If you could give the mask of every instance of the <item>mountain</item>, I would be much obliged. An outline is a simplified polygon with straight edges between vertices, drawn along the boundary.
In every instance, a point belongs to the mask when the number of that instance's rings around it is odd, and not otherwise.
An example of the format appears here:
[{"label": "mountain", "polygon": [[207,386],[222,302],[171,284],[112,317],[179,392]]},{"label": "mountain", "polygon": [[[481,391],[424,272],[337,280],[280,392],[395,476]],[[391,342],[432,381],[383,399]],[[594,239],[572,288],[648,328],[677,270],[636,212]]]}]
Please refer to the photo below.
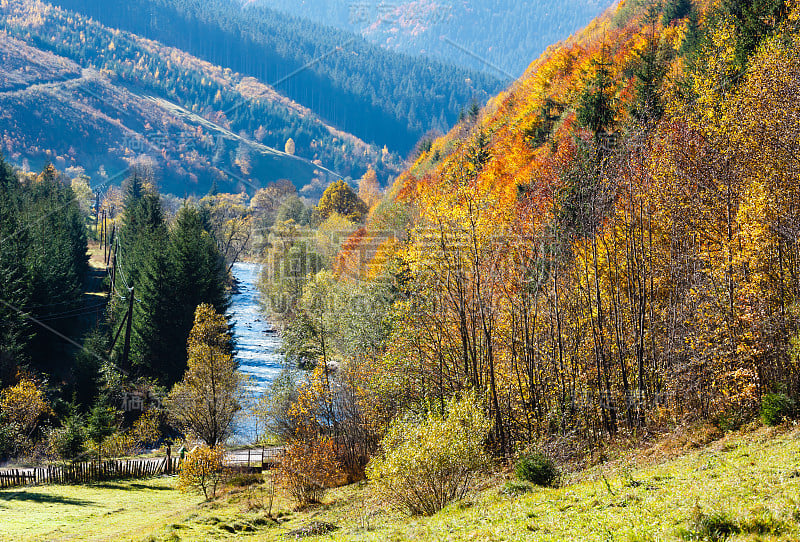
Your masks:
[{"label": "mountain", "polygon": [[94,19],[109,27],[127,31],[180,49],[199,58],[255,78],[274,87],[277,91],[313,111],[332,125],[369,143],[405,154],[411,150],[423,134],[433,129],[445,131],[456,122],[460,113],[474,102],[483,102],[503,87],[500,80],[488,74],[457,68],[431,59],[406,56],[380,48],[352,33],[317,24],[258,6],[243,7],[236,0],[136,0],[111,4],[104,0],[54,0],[56,5]]},{"label": "mountain", "polygon": [[[440,398],[443,381],[447,398],[471,387],[486,399],[493,426],[490,441],[503,456],[511,443],[551,439],[557,449],[590,450],[620,436],[648,434],[691,421],[733,429],[769,411],[776,395],[787,404],[800,395],[798,361],[800,282],[800,2],[793,0],[646,0],[621,2],[571,38],[547,50],[518,81],[441,138],[428,144],[415,164],[397,180],[387,200],[373,210],[367,228],[352,236],[339,260],[339,273],[360,278],[390,275],[415,302],[402,305],[381,361],[354,369],[381,383],[413,373],[414,388],[431,392],[408,398],[409,405]],[[376,390],[373,404],[387,396],[386,408],[397,408],[398,395]],[[372,266],[363,264],[364,254],[375,254]]]},{"label": "mountain", "polygon": [[[38,169],[48,160],[61,169],[82,168],[96,183],[117,181],[132,164],[143,163],[159,171],[163,190],[174,194],[205,193],[212,185],[228,191],[253,190],[270,181],[289,178],[309,197],[317,196],[330,179],[350,177],[358,178],[372,166],[384,183],[398,172],[400,159],[327,124],[308,109],[277,93],[272,87],[161,44],[109,28],[87,18],[41,2],[6,2],[0,8],[5,29],[0,35],[0,147],[12,161]],[[284,153],[290,138],[294,153]]]},{"label": "mountain", "polygon": [[562,40],[581,28],[612,4],[611,0],[405,0],[394,2],[379,0],[364,0],[356,2],[347,0],[241,0],[244,4],[265,6],[360,34],[368,40],[387,49],[414,55],[424,54],[466,68],[483,71],[508,82],[517,77],[527,68],[528,64],[549,46]]}]

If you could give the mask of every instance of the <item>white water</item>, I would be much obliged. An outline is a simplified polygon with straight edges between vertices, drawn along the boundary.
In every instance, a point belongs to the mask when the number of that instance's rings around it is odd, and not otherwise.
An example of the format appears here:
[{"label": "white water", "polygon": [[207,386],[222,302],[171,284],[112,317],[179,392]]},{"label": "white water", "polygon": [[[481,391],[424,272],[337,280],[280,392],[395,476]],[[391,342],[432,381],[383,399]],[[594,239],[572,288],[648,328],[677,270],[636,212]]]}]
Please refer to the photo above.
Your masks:
[{"label": "white water", "polygon": [[237,359],[240,370],[248,379],[247,391],[250,402],[240,415],[234,440],[239,443],[252,443],[256,437],[257,428],[249,413],[253,403],[266,391],[282,369],[283,356],[279,352],[281,342],[278,334],[270,332],[273,328],[260,312],[258,284],[261,268],[260,264],[244,263],[236,263],[232,271],[234,276],[239,282],[239,292],[232,296],[229,313],[234,323],[234,332],[237,344]]}]

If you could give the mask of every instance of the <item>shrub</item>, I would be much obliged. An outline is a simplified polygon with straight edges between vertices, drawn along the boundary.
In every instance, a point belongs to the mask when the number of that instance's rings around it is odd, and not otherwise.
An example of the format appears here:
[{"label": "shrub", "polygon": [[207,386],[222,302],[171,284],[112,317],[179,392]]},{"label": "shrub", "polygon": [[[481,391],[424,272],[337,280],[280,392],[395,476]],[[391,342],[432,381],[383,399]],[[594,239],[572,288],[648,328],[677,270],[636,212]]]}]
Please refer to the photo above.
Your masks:
[{"label": "shrub", "polygon": [[0,420],[0,455],[17,455],[31,451],[37,438],[40,424],[52,412],[46,397],[44,384],[26,375],[18,374],[19,381],[16,385],[0,390],[0,412],[3,416]]},{"label": "shrub", "polygon": [[715,512],[708,514],[704,513],[699,509],[695,509],[691,524],[691,530],[682,532],[682,536],[685,540],[720,541],[725,540],[731,536],[740,532],[741,530],[735,521],[727,514],[723,512]]},{"label": "shrub", "polygon": [[790,526],[782,519],[775,516],[771,510],[764,508],[755,511],[751,517],[739,522],[740,529],[744,533],[760,535],[779,535],[789,530]]},{"label": "shrub", "polygon": [[148,445],[156,444],[161,436],[160,426],[161,416],[160,411],[153,409],[144,412],[133,424],[128,430],[116,432],[103,441],[102,447],[108,457],[121,457],[138,454],[144,451]]},{"label": "shrub", "polygon": [[780,392],[775,393],[769,393],[763,396],[761,407],[761,418],[766,425],[773,426],[778,425],[793,414],[795,407],[795,403],[786,393]]},{"label": "shrub", "polygon": [[539,451],[522,456],[515,465],[515,474],[521,480],[529,482],[536,485],[547,487],[553,487],[557,485],[560,477],[560,472],[554,461]]},{"label": "shrub", "polygon": [[472,488],[477,474],[489,465],[489,459],[483,447],[491,425],[475,395],[470,394],[459,400],[453,399],[447,404],[446,415],[430,414],[422,421],[397,420],[391,426],[381,443],[383,453],[373,458],[367,466],[367,475],[386,502],[403,509],[414,515],[420,514],[429,515],[436,513],[449,503],[463,498]]},{"label": "shrub", "polygon": [[209,492],[215,498],[217,488],[223,476],[223,464],[224,450],[222,446],[210,447],[203,445],[197,447],[187,455],[180,468],[178,483],[178,487],[181,491],[198,490],[202,491],[206,499],[209,499]]},{"label": "shrub", "polygon": [[62,427],[51,430],[48,436],[48,448],[51,455],[65,461],[70,460],[74,460],[81,456],[86,450],[85,444],[87,437],[83,419],[77,412],[73,411],[64,421]]},{"label": "shrub", "polygon": [[19,431],[16,425],[8,422],[5,415],[0,411],[0,460],[7,458],[14,454],[18,446],[18,442],[20,439]]},{"label": "shrub", "polygon": [[257,485],[263,482],[263,477],[261,474],[251,473],[239,473],[231,476],[227,479],[226,484],[231,487],[238,487],[242,488]]},{"label": "shrub", "polygon": [[512,497],[516,497],[523,494],[530,493],[534,488],[534,486],[528,482],[511,480],[511,481],[506,482],[501,490],[501,493]]},{"label": "shrub", "polygon": [[326,489],[337,485],[343,477],[337,458],[334,442],[329,437],[314,441],[296,441],[288,447],[281,461],[281,468],[279,473],[280,483],[291,495],[301,507],[320,502]]}]

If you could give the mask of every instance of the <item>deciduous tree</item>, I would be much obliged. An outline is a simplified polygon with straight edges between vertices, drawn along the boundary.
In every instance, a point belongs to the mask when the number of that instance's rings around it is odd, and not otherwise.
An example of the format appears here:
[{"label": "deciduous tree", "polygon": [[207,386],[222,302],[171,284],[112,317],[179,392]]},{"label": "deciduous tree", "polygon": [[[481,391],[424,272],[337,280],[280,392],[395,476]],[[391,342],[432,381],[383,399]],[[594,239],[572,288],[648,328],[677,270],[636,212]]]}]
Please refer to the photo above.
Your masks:
[{"label": "deciduous tree", "polygon": [[233,433],[234,417],[241,408],[243,381],[232,355],[230,332],[225,317],[217,313],[212,305],[203,304],[197,307],[194,324],[188,342],[188,367],[182,380],[173,387],[167,403],[168,411],[181,428],[204,441],[210,448],[222,443]]}]

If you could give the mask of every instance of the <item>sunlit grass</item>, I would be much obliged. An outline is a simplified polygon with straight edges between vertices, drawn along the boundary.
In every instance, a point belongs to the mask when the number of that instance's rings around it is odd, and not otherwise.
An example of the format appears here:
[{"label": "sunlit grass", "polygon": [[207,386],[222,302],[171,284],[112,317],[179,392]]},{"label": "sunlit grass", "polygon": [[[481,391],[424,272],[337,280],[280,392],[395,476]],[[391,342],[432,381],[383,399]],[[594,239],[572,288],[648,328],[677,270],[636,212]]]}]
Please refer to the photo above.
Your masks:
[{"label": "sunlit grass", "polygon": [[760,429],[752,433],[731,435],[673,460],[654,460],[650,454],[638,453],[568,478],[563,488],[549,489],[525,487],[525,491],[510,491],[503,475],[486,481],[486,488],[466,501],[452,505],[433,517],[409,518],[389,509],[376,500],[365,483],[329,491],[322,506],[294,512],[292,503],[277,493],[271,511],[278,521],[267,518],[264,509],[269,504],[270,484],[233,489],[214,503],[201,503],[199,497],[174,491],[172,478],[89,487],[43,487],[26,489],[19,498],[11,491],[0,491],[0,540],[229,540],[288,540],[286,534],[319,521],[337,526],[333,533],[306,540],[361,541],[451,540],[456,541],[558,541],[562,540],[633,541],[681,540],[800,540],[800,431]]},{"label": "sunlit grass", "polygon": [[102,540],[138,540],[153,531],[155,525],[163,525],[195,508],[201,500],[197,495],[184,495],[174,490],[174,478],[159,478],[146,480],[115,482],[85,486],[43,486],[0,490],[0,541]]}]

